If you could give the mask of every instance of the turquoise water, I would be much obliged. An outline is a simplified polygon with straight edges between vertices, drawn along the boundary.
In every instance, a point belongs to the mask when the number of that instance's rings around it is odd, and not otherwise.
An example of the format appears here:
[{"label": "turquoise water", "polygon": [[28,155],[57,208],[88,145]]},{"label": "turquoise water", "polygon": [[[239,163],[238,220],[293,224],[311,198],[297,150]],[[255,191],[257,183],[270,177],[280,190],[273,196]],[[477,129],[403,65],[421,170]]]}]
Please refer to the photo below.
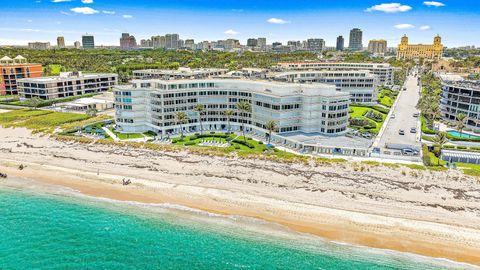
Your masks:
[{"label": "turquoise water", "polygon": [[454,136],[454,137],[465,138],[480,138],[480,136],[473,135],[471,134],[463,133],[463,132],[461,133],[457,131],[452,130],[447,132],[448,134]]},{"label": "turquoise water", "polygon": [[0,189],[0,269],[217,269],[455,269],[461,269],[463,266],[417,256],[337,244],[324,241],[318,238],[270,228],[268,224],[259,223],[257,226],[254,221],[175,210],[152,208],[144,206],[130,206],[57,195],[47,195],[12,189]]}]

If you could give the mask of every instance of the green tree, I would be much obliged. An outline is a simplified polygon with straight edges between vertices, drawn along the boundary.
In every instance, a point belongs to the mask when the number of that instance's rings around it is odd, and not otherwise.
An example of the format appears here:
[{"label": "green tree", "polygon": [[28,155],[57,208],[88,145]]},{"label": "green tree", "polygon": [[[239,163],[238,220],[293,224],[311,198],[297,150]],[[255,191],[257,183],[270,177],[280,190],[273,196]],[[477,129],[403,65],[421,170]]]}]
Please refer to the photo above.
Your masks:
[{"label": "green tree", "polygon": [[203,134],[203,130],[202,119],[203,114],[205,110],[205,106],[202,104],[198,104],[194,107],[194,111],[196,111],[198,115],[198,119],[200,126],[200,133]]},{"label": "green tree", "polygon": [[276,121],[271,120],[267,122],[265,126],[268,131],[268,142],[270,145],[272,134],[272,133],[277,130],[278,126]]},{"label": "green tree", "polygon": [[465,128],[467,119],[467,115],[463,113],[458,113],[456,117],[457,118],[456,127],[459,132],[460,132],[460,136],[462,137],[462,133],[464,128]]},{"label": "green tree", "polygon": [[24,103],[26,106],[35,108],[36,109],[45,101],[38,97],[32,97],[34,98],[27,99]]},{"label": "green tree", "polygon": [[233,117],[234,111],[232,110],[228,110],[224,111],[224,114],[227,119],[228,128],[227,126],[228,133],[229,132],[231,131],[231,127],[230,122],[232,115]]},{"label": "green tree", "polygon": [[440,165],[440,160],[441,154],[444,144],[446,144],[448,141],[448,137],[446,132],[439,132],[436,136],[435,142],[439,145],[438,160],[438,164],[436,165]]},{"label": "green tree", "polygon": [[242,123],[242,134],[244,138],[245,143],[246,142],[245,131],[245,125],[244,127],[245,122],[245,118],[248,113],[251,113],[252,110],[251,105],[249,102],[245,101],[239,101],[236,106],[238,111],[239,111]]},{"label": "green tree", "polygon": [[176,123],[180,125],[181,138],[185,137],[184,136],[183,131],[183,124],[184,124],[188,121],[188,117],[186,113],[184,112],[177,112],[175,115],[175,119]]}]

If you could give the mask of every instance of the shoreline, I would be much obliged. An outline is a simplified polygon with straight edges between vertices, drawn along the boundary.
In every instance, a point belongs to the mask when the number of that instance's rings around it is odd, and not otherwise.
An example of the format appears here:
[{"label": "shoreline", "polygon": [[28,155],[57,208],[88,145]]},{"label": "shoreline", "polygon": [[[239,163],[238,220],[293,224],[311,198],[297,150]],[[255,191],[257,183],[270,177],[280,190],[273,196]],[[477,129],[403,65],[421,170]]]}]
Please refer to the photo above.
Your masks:
[{"label": "shoreline", "polygon": [[[15,185],[15,179],[30,179],[41,185],[69,188],[87,196],[127,202],[152,203],[168,203],[217,214],[249,217],[282,225],[293,231],[319,236],[327,240],[355,245],[410,253],[480,266],[480,180],[457,171],[436,172],[415,170],[407,167],[375,165],[352,162],[330,163],[282,163],[266,160],[241,159],[234,157],[202,156],[182,151],[171,152],[167,151],[67,141],[59,141],[23,128],[12,129],[0,127],[0,171],[10,175],[5,184]],[[133,180],[130,186],[122,186],[122,178]],[[20,164],[26,165],[24,170],[17,170]]]},{"label": "shoreline", "polygon": [[[98,199],[104,199],[129,203],[162,204],[168,203],[224,216],[232,215],[258,219],[283,226],[295,232],[317,236],[329,241],[337,243],[386,250],[390,250],[428,257],[473,266],[480,266],[480,248],[467,248],[452,241],[433,241],[421,230],[414,231],[412,226],[406,232],[407,227],[397,229],[400,235],[394,236],[388,233],[390,225],[411,223],[414,227],[419,225],[428,226],[443,226],[451,230],[461,229],[452,226],[419,221],[414,221],[332,209],[321,209],[323,213],[316,212],[318,217],[331,218],[330,222],[309,220],[299,221],[296,213],[282,211],[281,207],[271,207],[269,212],[248,207],[222,206],[213,200],[206,199],[200,200],[192,195],[190,199],[170,195],[158,190],[153,191],[141,186],[123,186],[119,183],[111,183],[99,181],[79,171],[73,177],[65,172],[54,171],[42,168],[44,166],[36,164],[28,164],[24,171],[19,171],[14,168],[5,166],[3,162],[0,166],[0,171],[8,173],[10,179],[13,174],[13,182],[17,178],[32,180],[37,184],[71,189],[83,195]],[[369,229],[375,229],[377,233],[366,231]],[[110,175],[107,179],[114,177],[122,177]],[[277,215],[280,211],[282,215]]]}]

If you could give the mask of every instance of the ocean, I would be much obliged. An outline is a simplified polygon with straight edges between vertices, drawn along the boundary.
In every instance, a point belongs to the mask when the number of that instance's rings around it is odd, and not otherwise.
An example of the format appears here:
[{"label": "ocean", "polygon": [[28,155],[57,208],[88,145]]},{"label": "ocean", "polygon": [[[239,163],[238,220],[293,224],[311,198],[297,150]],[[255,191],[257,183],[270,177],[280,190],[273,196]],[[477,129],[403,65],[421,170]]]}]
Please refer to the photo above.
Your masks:
[{"label": "ocean", "polygon": [[172,205],[152,205],[116,202],[58,193],[35,192],[31,190],[0,187],[0,269],[192,269],[469,269],[468,265],[403,253],[348,245],[326,241],[318,237],[292,232],[281,226],[248,218],[210,214]]}]

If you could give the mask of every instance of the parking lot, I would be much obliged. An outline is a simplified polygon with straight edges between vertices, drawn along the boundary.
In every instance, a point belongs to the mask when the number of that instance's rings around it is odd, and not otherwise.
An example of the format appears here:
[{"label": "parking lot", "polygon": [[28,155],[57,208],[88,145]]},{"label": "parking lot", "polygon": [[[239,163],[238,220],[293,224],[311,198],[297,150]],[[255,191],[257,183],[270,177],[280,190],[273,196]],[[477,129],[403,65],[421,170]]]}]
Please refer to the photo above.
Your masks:
[{"label": "parking lot", "polygon": [[[415,108],[420,96],[419,91],[419,87],[417,84],[419,78],[412,76],[408,76],[405,86],[406,86],[406,90],[401,92],[398,98],[398,100],[385,124],[386,126],[384,131],[375,145],[375,147],[380,148],[382,153],[386,152],[394,152],[394,149],[387,149],[387,145],[401,145],[415,149],[420,149],[420,144],[419,140],[420,136],[420,117],[414,117],[415,114],[420,112]],[[415,133],[411,132],[412,127],[416,129]],[[402,129],[404,134],[399,134]]]}]

